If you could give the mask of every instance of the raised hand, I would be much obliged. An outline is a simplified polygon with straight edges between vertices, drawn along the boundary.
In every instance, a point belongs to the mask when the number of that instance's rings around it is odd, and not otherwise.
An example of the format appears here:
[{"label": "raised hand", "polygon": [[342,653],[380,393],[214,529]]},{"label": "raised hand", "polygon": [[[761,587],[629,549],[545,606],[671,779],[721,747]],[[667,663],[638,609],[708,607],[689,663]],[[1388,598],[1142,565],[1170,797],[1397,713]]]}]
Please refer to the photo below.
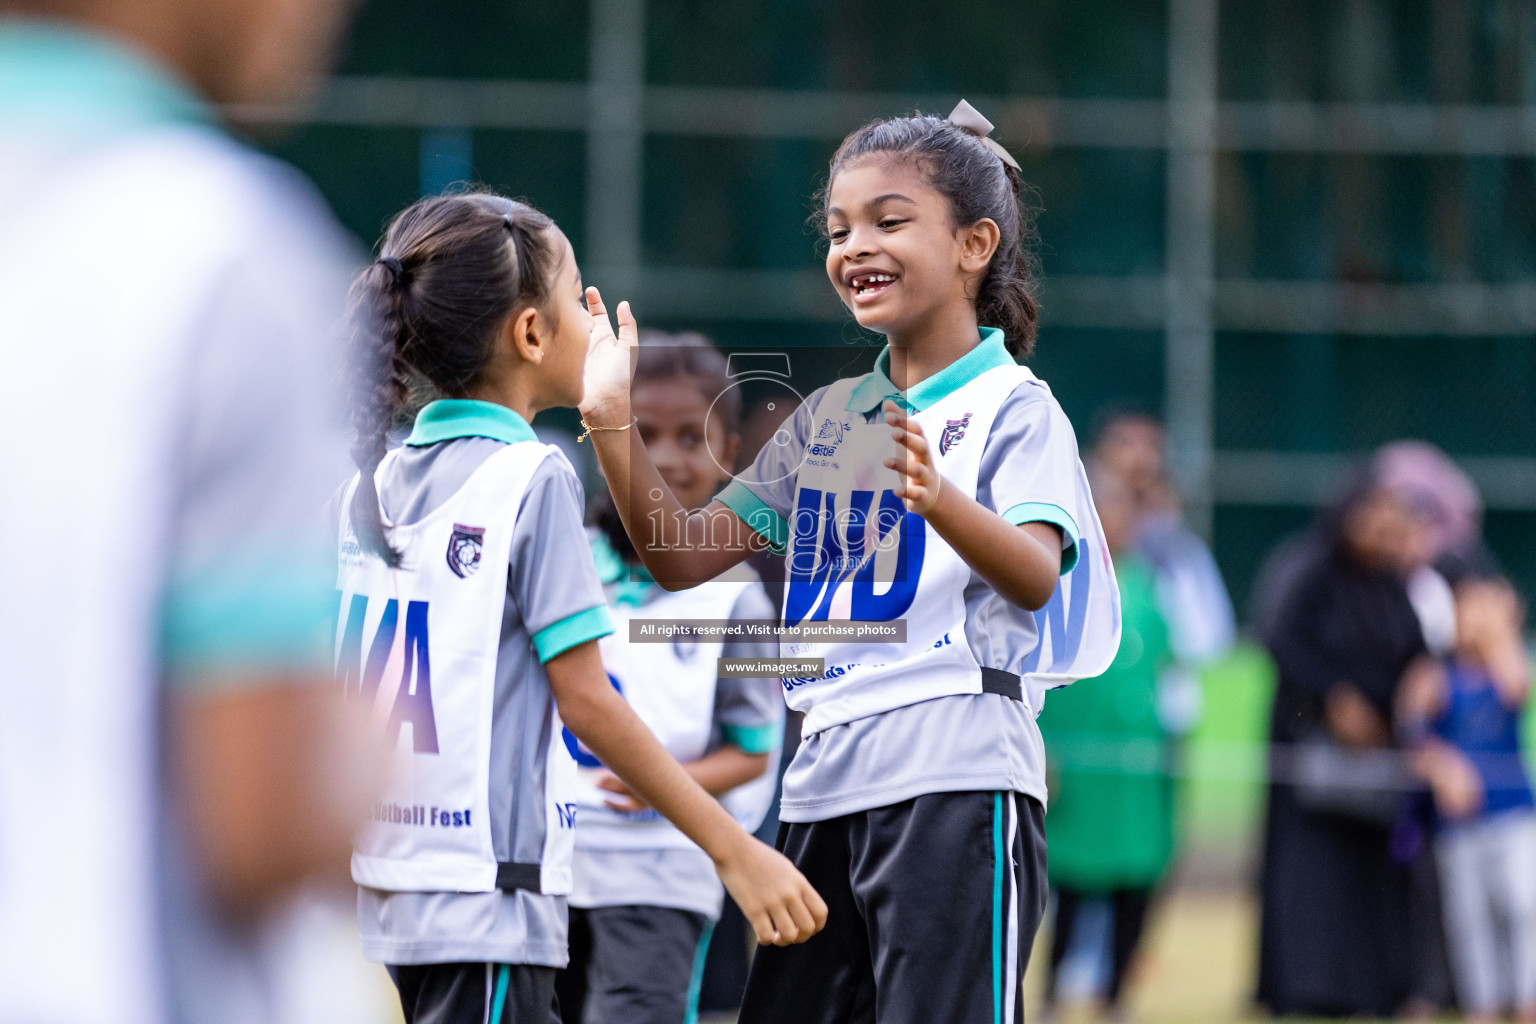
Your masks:
[{"label": "raised hand", "polygon": [[919,423],[893,401],[887,400],[883,405],[886,423],[893,428],[893,437],[904,449],[899,455],[886,458],[883,465],[894,470],[902,477],[898,494],[903,500],[907,510],[922,515],[931,510],[942,488],[941,479],[934,464],[931,449]]},{"label": "raised hand", "polygon": [[587,306],[593,320],[584,374],[584,394],[578,408],[584,421],[590,425],[619,426],[629,421],[629,388],[638,354],[638,327],[627,300],[617,307],[618,330],[616,334],[597,287],[588,287],[586,291]]}]

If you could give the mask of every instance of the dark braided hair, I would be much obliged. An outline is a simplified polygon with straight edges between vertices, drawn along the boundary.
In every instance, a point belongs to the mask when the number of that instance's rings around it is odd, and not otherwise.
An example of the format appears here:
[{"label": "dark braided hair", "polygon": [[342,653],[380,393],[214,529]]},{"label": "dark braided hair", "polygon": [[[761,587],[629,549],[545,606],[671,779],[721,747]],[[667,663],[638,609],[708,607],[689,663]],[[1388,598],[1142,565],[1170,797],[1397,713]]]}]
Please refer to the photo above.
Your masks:
[{"label": "dark braided hair", "polygon": [[844,167],[877,154],[896,161],[909,161],[920,169],[932,187],[948,200],[956,227],[971,225],[984,218],[991,218],[1000,228],[1000,241],[981,280],[975,300],[978,323],[1004,330],[1007,348],[1017,359],[1030,356],[1036,338],[1038,317],[1032,260],[1027,245],[1033,241],[1033,212],[1025,199],[1026,187],[1018,171],[1007,164],[976,135],[946,119],[921,114],[873,121],[846,137],[831,160],[827,183],[818,194],[818,220],[825,236],[826,209],[832,180]]},{"label": "dark braided hair", "polygon": [[351,455],[361,474],[349,512],[360,543],[396,568],[401,557],[385,537],[374,474],[385,453],[387,433],[414,394],[450,398],[464,398],[478,382],[490,360],[497,331],[509,315],[528,306],[545,307],[561,254],[552,232],[553,220],[529,205],[484,191],[424,198],[396,216],[385,232],[379,259],[357,276],[349,296],[351,413],[356,436]]}]

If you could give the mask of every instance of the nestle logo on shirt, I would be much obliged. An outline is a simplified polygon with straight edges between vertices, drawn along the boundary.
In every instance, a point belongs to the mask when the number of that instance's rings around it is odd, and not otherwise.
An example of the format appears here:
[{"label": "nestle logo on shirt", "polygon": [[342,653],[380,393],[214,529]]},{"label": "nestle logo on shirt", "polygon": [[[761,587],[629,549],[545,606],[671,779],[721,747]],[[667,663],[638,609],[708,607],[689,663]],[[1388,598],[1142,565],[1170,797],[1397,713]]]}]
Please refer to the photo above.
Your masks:
[{"label": "nestle logo on shirt", "polygon": [[850,427],[849,423],[833,421],[829,418],[824,420],[816,436],[816,440],[828,440],[833,445],[840,443],[845,433]]}]

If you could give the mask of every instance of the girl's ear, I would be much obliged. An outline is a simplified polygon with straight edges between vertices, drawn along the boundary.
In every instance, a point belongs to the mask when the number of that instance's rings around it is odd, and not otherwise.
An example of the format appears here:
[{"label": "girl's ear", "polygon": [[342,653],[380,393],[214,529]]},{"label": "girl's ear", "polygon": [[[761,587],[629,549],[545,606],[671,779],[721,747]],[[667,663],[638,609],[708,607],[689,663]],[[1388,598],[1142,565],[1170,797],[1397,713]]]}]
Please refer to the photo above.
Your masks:
[{"label": "girl's ear", "polygon": [[502,332],[502,341],[526,361],[536,365],[540,363],[548,349],[550,335],[543,317],[536,308],[530,305],[516,311],[508,317]]},{"label": "girl's ear", "polygon": [[989,264],[1000,242],[1000,229],[996,222],[990,218],[982,218],[975,223],[959,229],[958,237],[961,247],[961,259],[960,267],[963,273],[974,273],[984,270]]}]

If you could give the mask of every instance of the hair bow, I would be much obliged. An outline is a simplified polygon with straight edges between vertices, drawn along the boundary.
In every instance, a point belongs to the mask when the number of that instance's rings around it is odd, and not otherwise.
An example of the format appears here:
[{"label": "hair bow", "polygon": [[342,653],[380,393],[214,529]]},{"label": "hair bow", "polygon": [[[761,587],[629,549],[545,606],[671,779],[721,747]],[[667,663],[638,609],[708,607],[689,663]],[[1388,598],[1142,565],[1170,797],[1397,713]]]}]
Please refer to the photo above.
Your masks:
[{"label": "hair bow", "polygon": [[952,123],[975,136],[998,156],[1003,162],[1016,170],[1020,170],[1019,165],[1003,146],[987,136],[994,130],[994,125],[970,104],[962,98],[947,119]]}]

